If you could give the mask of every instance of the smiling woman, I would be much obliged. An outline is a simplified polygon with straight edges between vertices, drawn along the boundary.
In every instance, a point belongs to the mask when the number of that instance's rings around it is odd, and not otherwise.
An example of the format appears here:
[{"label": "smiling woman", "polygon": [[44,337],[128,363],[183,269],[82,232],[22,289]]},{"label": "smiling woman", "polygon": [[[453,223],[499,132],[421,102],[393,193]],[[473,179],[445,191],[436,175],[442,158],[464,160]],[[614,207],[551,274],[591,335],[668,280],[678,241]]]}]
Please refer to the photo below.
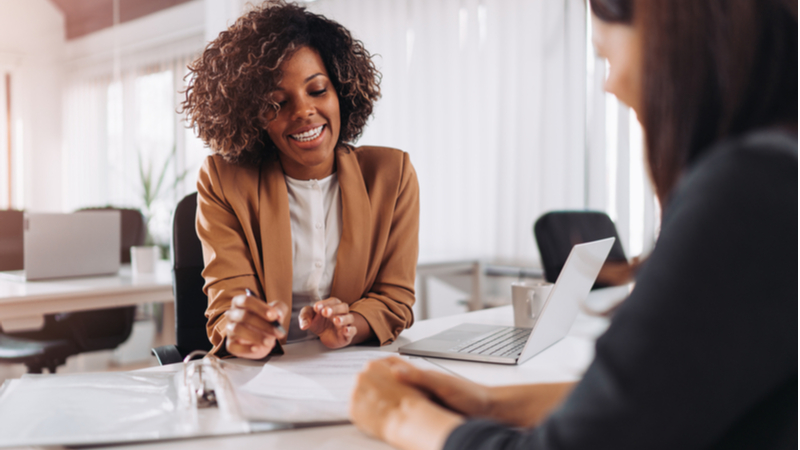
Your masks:
[{"label": "smiling woman", "polygon": [[334,151],[340,131],[339,104],[338,97],[318,52],[310,47],[301,47],[282,67],[285,75],[272,95],[272,101],[278,103],[280,109],[268,118],[267,132],[272,142],[278,147],[280,160],[286,174],[297,179],[323,179],[334,172]]},{"label": "smiling woman", "polygon": [[198,234],[203,244],[205,289],[208,296],[208,333],[215,351],[225,350],[238,357],[259,359],[281,349],[277,344],[317,338],[331,349],[371,340],[386,345],[413,322],[414,280],[418,248],[419,206],[417,177],[406,153],[395,149],[349,145],[361,134],[379,93],[379,75],[368,52],[342,25],[283,1],[269,1],[245,15],[208,46],[202,56],[190,66],[191,78],[183,106],[189,121],[214,154],[206,159],[198,180]]}]

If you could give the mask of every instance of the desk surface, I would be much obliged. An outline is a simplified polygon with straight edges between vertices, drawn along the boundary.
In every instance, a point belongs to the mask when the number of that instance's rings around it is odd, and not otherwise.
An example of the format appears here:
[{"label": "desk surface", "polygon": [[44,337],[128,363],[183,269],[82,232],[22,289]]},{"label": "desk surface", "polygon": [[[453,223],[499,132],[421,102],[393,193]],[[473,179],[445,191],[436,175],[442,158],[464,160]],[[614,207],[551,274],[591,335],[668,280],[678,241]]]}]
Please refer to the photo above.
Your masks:
[{"label": "desk surface", "polygon": [[[594,356],[594,340],[607,328],[607,320],[580,315],[567,337],[520,366],[505,366],[490,364],[432,359],[428,360],[460,376],[480,382],[493,385],[577,380]],[[194,450],[211,449],[218,450],[252,448],[264,449],[273,448],[289,448],[293,450],[316,449],[386,449],[390,447],[361,433],[352,425],[313,428],[246,435],[184,440],[115,447],[130,450]],[[508,325],[513,324],[512,307],[508,306],[418,322],[404,332],[394,344],[380,349],[390,355],[400,346],[421,339],[458,324],[468,322]],[[287,345],[287,353],[315,354],[325,350],[317,340]],[[367,350],[375,350],[375,347],[363,347]]]},{"label": "desk surface", "polygon": [[155,275],[134,276],[129,265],[123,265],[117,275],[93,277],[85,277],[26,282],[20,281],[0,280],[0,324],[6,332],[40,328],[45,314],[131,305],[156,302],[168,302],[173,300],[171,270],[169,261],[159,261]]}]

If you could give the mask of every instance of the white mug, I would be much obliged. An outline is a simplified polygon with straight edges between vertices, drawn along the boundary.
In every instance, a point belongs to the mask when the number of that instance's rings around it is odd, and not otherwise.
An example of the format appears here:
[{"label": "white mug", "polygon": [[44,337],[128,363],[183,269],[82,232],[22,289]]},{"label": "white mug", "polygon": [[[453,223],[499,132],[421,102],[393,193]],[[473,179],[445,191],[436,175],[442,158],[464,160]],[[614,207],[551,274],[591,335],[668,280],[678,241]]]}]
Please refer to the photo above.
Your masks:
[{"label": "white mug", "polygon": [[515,327],[532,328],[536,318],[544,305],[553,287],[552,283],[541,281],[524,281],[512,283],[512,302],[514,314],[514,323]]},{"label": "white mug", "polygon": [[147,275],[154,274],[158,257],[158,252],[159,248],[156,246],[131,246],[131,264],[133,275]]}]

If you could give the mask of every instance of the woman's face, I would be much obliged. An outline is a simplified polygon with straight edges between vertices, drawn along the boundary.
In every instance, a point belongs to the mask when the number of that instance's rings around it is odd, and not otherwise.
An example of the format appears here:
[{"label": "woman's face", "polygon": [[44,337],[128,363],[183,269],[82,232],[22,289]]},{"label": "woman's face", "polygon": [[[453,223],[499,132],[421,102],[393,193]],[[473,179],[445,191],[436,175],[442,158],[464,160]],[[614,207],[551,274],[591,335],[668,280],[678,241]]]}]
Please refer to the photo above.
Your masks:
[{"label": "woman's face", "polygon": [[334,172],[334,151],[339,137],[340,127],[340,117],[338,97],[322,61],[317,51],[308,47],[302,47],[280,66],[283,77],[276,90],[271,93],[272,99],[281,106],[279,111],[268,117],[269,122],[266,128],[268,134],[279,150],[279,157],[285,174],[295,179],[322,179]]},{"label": "woman's face", "polygon": [[592,14],[592,41],[599,56],[606,59],[609,64],[609,72],[604,87],[606,91],[616,96],[619,100],[633,109],[640,118],[641,101],[643,61],[641,37],[635,26],[617,23],[604,22]]}]

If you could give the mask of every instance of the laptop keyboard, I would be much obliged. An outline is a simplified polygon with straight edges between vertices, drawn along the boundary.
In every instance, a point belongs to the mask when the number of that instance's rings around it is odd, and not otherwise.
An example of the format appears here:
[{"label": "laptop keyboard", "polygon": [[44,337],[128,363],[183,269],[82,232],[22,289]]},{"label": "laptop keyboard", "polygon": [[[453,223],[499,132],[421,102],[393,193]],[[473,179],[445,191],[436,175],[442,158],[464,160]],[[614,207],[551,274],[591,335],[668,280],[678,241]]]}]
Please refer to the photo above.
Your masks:
[{"label": "laptop keyboard", "polygon": [[518,357],[525,345],[532,330],[528,328],[520,328],[509,327],[499,329],[488,335],[481,336],[464,342],[448,350],[453,352],[505,357]]}]

